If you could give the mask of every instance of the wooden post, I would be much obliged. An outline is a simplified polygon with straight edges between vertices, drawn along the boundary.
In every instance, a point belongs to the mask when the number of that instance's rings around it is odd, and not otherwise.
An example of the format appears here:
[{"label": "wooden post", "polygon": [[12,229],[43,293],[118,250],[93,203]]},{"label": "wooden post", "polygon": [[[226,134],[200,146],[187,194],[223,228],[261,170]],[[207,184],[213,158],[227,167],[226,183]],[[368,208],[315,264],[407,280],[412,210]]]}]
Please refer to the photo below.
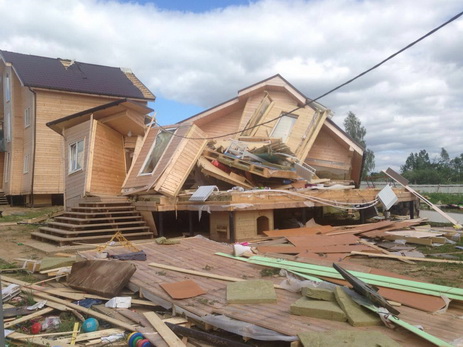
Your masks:
[{"label": "wooden post", "polygon": [[363,224],[365,223],[365,209],[361,209],[359,210],[360,218],[360,223]]},{"label": "wooden post", "polygon": [[229,214],[229,238],[231,243],[234,243],[236,240],[235,228],[235,224],[234,219],[235,215],[234,211],[230,211]]},{"label": "wooden post", "polygon": [[414,201],[409,201],[409,211],[410,219],[414,219],[415,209]]},{"label": "wooden post", "polygon": [[163,216],[163,212],[158,212],[159,228],[159,235],[160,237],[164,236],[164,229]]},{"label": "wooden post", "polygon": [[193,220],[192,211],[188,211],[189,228],[189,234],[190,236],[194,236],[193,224]]},{"label": "wooden post", "polygon": [[303,222],[304,226],[307,221],[307,208],[303,208],[305,207],[301,208],[301,214],[302,224]]}]

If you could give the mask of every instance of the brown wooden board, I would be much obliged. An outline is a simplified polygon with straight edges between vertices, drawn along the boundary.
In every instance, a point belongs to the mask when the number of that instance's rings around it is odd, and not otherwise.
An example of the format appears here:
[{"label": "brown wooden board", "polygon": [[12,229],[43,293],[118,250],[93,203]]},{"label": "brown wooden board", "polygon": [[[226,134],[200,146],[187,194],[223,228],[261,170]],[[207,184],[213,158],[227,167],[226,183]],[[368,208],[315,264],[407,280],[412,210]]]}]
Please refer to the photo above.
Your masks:
[{"label": "brown wooden board", "polygon": [[177,299],[182,299],[189,298],[201,295],[206,293],[195,281],[191,280],[182,281],[171,283],[161,283],[160,285],[172,298]]},{"label": "brown wooden board", "polygon": [[345,245],[354,244],[358,243],[359,238],[355,236],[350,234],[344,235],[337,235],[333,236],[321,235],[294,236],[287,236],[288,241],[297,247],[306,247],[312,249],[315,247],[322,247],[330,245]]},{"label": "brown wooden board", "polygon": [[128,282],[136,270],[136,266],[132,263],[120,261],[92,260],[78,262],[73,264],[70,274],[68,278],[68,283],[70,287],[107,297],[113,297],[118,295]]},{"label": "brown wooden board", "polygon": [[260,253],[273,253],[294,254],[305,253],[309,252],[318,253],[349,253],[353,251],[358,251],[375,252],[370,247],[363,245],[332,245],[324,246],[317,244],[312,245],[296,246],[287,246],[283,245],[279,246],[258,246],[257,249]]},{"label": "brown wooden board", "polygon": [[330,233],[330,235],[334,235],[349,234],[349,233],[356,234],[362,234],[369,231],[374,230],[376,230],[388,227],[395,224],[395,222],[391,221],[379,221],[381,222],[362,224],[364,225],[357,225],[359,226],[354,225],[346,226],[340,230]]},{"label": "brown wooden board", "polygon": [[330,225],[325,226],[319,225],[320,226],[306,227],[290,229],[284,229],[278,230],[264,231],[264,234],[270,237],[291,236],[301,236],[327,233],[336,229]]}]

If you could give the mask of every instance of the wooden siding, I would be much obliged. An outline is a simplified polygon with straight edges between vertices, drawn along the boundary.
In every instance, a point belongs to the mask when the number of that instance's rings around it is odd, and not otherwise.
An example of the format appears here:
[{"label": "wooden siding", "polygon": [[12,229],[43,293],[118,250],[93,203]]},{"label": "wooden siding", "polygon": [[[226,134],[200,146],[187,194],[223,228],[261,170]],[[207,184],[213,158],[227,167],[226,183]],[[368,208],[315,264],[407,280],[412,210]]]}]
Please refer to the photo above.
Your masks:
[{"label": "wooden siding", "polygon": [[64,193],[64,175],[68,173],[64,169],[63,144],[63,140],[61,136],[46,126],[47,122],[58,119],[71,114],[104,104],[111,101],[109,98],[44,91],[37,91],[36,102],[36,149],[34,179],[34,194],[49,194]]},{"label": "wooden siding", "polygon": [[[242,112],[241,120],[240,121],[239,130],[241,130],[248,126],[251,119],[256,111],[260,106],[264,99],[269,98],[268,93],[264,92],[256,95],[251,96],[248,98],[244,108]],[[252,134],[253,130],[253,128],[247,131]]]},{"label": "wooden siding", "polygon": [[174,156],[170,161],[169,165],[164,171],[161,177],[157,181],[154,190],[162,194],[170,196],[177,196],[192,169],[206,146],[207,140],[195,138],[203,138],[207,135],[197,127],[193,125],[186,136],[192,139],[183,139],[175,151]]},{"label": "wooden siding", "polygon": [[[222,117],[203,124],[198,123],[197,125],[206,133],[208,137],[222,136],[222,135],[231,133],[240,130],[238,128],[242,113],[242,110],[237,110],[226,115]],[[223,138],[228,139],[237,135],[228,135]]]},{"label": "wooden siding", "polygon": [[24,107],[25,101],[22,100],[23,96],[21,84],[19,80],[15,74],[10,73],[11,89],[11,99],[9,107],[10,108],[11,130],[11,141],[7,143],[7,150],[10,154],[10,162],[9,169],[10,171],[7,192],[8,195],[16,195],[21,194],[21,189],[23,174],[23,157],[24,153],[23,144],[24,134],[23,130],[24,128],[22,115]]},{"label": "wooden siding", "polygon": [[[76,205],[80,199],[84,196],[85,188],[85,183],[89,149],[90,135],[92,120],[86,121],[69,129],[65,129],[64,133],[65,141],[64,145],[66,149],[65,152],[65,167],[66,177],[65,181],[66,185],[65,196],[65,207],[67,208]],[[69,173],[69,146],[74,143],[81,140],[84,140],[84,157],[82,170],[73,173]]]},{"label": "wooden siding", "polygon": [[353,153],[345,143],[335,136],[326,127],[322,127],[320,132],[306,158],[305,162],[310,165],[316,168],[319,173],[323,172],[324,176],[327,175],[339,179],[350,179],[350,172],[352,164],[352,159]]},{"label": "wooden siding", "polygon": [[[273,210],[252,210],[248,211],[235,211],[234,214],[235,241],[240,241],[254,239],[258,236],[259,232],[265,231],[258,229],[258,218],[261,217],[265,218],[268,226],[267,230],[273,230],[274,226]],[[230,242],[229,212],[213,211],[210,216],[210,239],[221,242]]]},{"label": "wooden siding", "polygon": [[121,189],[125,176],[125,169],[124,140],[121,134],[98,121],[94,121],[93,131],[96,133],[91,137],[95,140],[90,151],[92,157],[88,159],[92,162],[89,166],[88,178],[89,188],[86,194],[100,195],[120,195]]}]

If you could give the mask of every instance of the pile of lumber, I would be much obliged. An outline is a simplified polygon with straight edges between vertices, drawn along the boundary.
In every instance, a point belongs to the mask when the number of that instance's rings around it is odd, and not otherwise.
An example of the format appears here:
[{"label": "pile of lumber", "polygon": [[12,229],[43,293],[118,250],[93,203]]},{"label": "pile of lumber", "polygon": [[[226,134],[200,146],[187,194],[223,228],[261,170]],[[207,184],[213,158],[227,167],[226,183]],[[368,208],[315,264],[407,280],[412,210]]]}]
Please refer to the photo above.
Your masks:
[{"label": "pile of lumber", "polygon": [[[247,139],[248,142],[235,140],[224,140],[209,142],[208,146],[203,152],[197,163],[199,170],[204,175],[202,179],[204,185],[213,183],[227,187],[231,185],[249,189],[256,187],[269,187],[275,189],[301,188],[314,184],[319,184],[330,181],[330,179],[319,179],[316,175],[314,169],[305,164],[301,164],[288,147],[278,139],[270,138]],[[348,185],[352,182],[344,182]]]}]

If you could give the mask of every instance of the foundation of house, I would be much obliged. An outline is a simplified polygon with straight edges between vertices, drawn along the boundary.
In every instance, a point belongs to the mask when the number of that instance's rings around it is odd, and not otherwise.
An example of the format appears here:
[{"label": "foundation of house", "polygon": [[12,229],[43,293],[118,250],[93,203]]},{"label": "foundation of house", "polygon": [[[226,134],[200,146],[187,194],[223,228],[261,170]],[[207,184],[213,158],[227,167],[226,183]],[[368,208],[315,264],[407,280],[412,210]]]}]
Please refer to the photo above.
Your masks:
[{"label": "foundation of house", "polygon": [[[330,206],[335,208],[351,206],[352,211],[359,211],[358,223],[363,223],[368,216],[366,210],[358,209],[375,204],[376,199],[379,189],[348,189],[334,190],[325,189],[321,190],[307,190],[291,192],[270,190],[237,192],[216,192],[203,202],[189,201],[190,194],[182,194],[174,198],[157,195],[140,196],[134,204],[137,210],[145,213],[149,212],[153,213],[158,235],[165,236],[174,234],[183,229],[183,234],[192,235],[199,233],[207,233],[210,238],[216,241],[231,242],[248,240],[262,236],[264,231],[296,227],[300,226],[313,217],[318,224],[330,224],[324,216],[323,207]],[[404,189],[394,189],[400,206],[409,206],[410,216],[414,218],[417,197]]]}]

